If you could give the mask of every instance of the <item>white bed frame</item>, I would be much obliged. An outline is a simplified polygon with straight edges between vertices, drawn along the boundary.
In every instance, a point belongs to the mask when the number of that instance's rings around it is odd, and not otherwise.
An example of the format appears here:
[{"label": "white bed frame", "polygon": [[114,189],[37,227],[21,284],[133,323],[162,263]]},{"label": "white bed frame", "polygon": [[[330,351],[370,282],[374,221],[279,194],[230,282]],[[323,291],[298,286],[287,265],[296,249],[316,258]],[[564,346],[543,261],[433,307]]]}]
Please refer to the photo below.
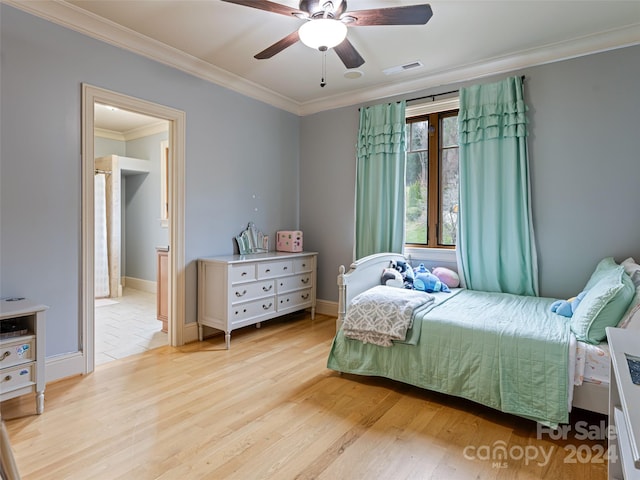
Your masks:
[{"label": "white bed frame", "polygon": [[[339,294],[338,299],[338,317],[336,321],[336,329],[340,328],[346,315],[348,305],[355,296],[368,289],[380,284],[380,279],[383,269],[389,267],[391,261],[411,261],[403,255],[395,253],[379,253],[362,258],[351,264],[348,272],[343,265],[340,266],[337,281]],[[581,386],[574,387],[572,406],[575,407],[603,414],[608,414],[609,394],[608,385],[584,382]]]}]

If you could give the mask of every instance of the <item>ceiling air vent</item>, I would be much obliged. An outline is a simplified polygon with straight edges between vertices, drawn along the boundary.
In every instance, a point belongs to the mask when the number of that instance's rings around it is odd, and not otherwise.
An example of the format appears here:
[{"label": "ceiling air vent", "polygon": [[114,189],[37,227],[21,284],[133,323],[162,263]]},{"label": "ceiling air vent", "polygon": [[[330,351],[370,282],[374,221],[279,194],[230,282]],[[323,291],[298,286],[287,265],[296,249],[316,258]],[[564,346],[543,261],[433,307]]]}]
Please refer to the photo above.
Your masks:
[{"label": "ceiling air vent", "polygon": [[422,61],[413,61],[415,62],[410,62],[402,65],[391,67],[384,70],[383,71],[386,75],[390,75],[414,69],[423,67]]}]

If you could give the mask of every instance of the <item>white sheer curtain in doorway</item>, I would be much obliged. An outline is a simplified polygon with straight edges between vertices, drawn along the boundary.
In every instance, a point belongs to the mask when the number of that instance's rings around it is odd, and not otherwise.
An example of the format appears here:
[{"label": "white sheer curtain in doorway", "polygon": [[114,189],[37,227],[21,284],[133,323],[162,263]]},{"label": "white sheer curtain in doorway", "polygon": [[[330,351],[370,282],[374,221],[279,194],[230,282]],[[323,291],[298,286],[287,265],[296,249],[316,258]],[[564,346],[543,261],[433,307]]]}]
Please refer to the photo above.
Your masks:
[{"label": "white sheer curtain in doorway", "polygon": [[109,275],[107,243],[107,216],[106,193],[106,175],[98,172],[95,176],[94,186],[95,198],[94,205],[95,211],[94,220],[95,232],[94,236],[95,248],[95,265],[94,269],[95,273],[94,283],[95,287],[95,298],[110,297]]}]

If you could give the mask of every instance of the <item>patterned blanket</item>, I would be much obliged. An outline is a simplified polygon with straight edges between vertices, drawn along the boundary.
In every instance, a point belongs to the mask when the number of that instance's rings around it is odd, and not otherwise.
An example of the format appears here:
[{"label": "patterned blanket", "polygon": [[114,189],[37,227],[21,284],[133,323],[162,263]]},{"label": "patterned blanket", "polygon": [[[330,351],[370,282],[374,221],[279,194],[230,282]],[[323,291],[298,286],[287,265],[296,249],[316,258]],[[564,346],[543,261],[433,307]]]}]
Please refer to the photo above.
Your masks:
[{"label": "patterned blanket", "polygon": [[407,332],[412,326],[414,311],[420,307],[434,302],[434,297],[424,292],[380,285],[372,288],[354,297],[350,305],[342,327],[345,337],[385,347],[392,346],[394,341],[405,341]]}]

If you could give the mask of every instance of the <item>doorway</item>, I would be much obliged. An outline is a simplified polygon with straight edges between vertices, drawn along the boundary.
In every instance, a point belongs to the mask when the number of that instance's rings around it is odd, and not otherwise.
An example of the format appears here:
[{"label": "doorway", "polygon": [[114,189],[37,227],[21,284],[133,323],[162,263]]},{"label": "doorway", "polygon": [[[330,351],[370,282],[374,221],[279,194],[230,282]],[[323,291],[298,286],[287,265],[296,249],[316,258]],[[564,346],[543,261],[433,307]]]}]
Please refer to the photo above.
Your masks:
[{"label": "doorway", "polygon": [[[83,251],[82,268],[83,280],[81,342],[85,373],[92,372],[96,364],[96,308],[107,308],[111,306],[133,304],[139,309],[141,301],[152,308],[147,317],[156,318],[156,282],[149,278],[157,275],[153,267],[153,275],[149,274],[149,266],[136,265],[127,268],[127,232],[126,209],[121,208],[131,201],[151,174],[144,159],[127,156],[131,152],[149,151],[156,150],[154,172],[158,189],[165,189],[157,195],[156,210],[151,217],[157,224],[160,234],[151,239],[152,251],[158,246],[165,246],[166,286],[166,337],[163,341],[175,346],[183,344],[184,310],[184,229],[182,212],[184,208],[184,112],[87,85],[83,85],[83,117],[82,128],[83,150]],[[101,244],[109,244],[112,255],[106,261],[109,272],[122,272],[102,280],[95,278],[105,266],[105,259],[97,266],[100,255],[95,248]],[[95,228],[103,224],[96,206],[106,209],[111,211],[111,232],[121,234],[109,239],[108,228]],[[96,189],[107,188],[108,182],[112,187],[117,183],[121,188],[112,190],[111,204],[100,196],[96,197]],[[127,301],[127,283],[137,298],[132,297]],[[145,249],[142,241],[128,248]],[[136,229],[138,221],[134,219],[129,228]],[[103,178],[96,182],[96,173]],[[149,254],[155,258],[157,252],[153,251]],[[157,321],[158,331],[163,323]],[[126,121],[138,123],[126,125]],[[158,133],[163,127],[165,134]],[[101,356],[98,363],[105,361]],[[131,255],[137,261],[139,256]]]},{"label": "doorway", "polygon": [[166,313],[156,307],[167,304],[167,277],[159,275],[167,269],[159,268],[161,256],[169,252],[167,192],[168,184],[169,121],[100,103],[94,106],[94,227],[94,280],[95,364],[99,365],[168,344],[168,325]]}]

